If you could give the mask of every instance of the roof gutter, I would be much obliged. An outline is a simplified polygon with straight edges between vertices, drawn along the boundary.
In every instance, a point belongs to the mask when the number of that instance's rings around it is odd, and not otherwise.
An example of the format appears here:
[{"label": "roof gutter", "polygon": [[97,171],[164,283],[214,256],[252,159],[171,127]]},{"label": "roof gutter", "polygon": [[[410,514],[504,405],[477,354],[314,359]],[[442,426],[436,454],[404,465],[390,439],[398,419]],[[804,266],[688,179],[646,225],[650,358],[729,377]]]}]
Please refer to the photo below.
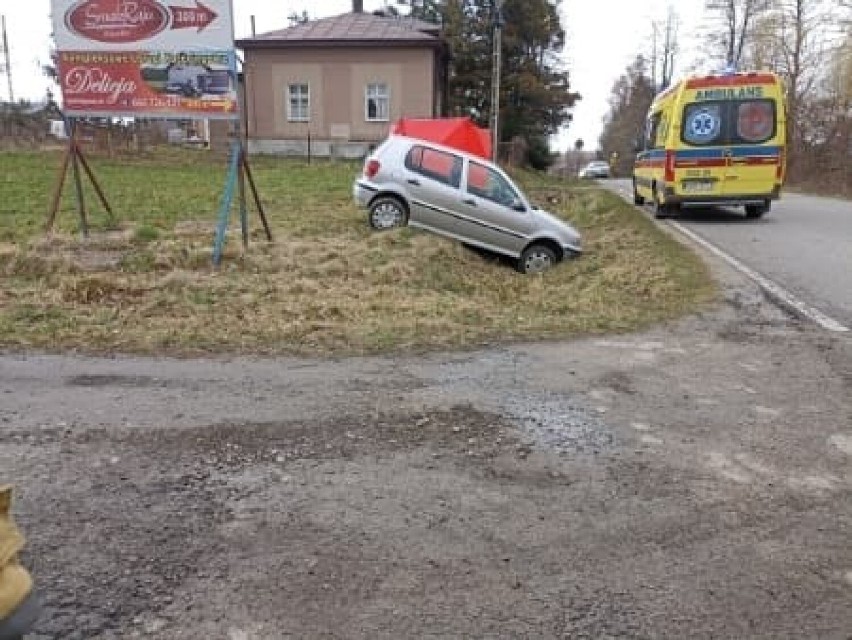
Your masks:
[{"label": "roof gutter", "polygon": [[378,40],[287,40],[271,39],[244,39],[235,41],[236,46],[241,49],[291,49],[314,48],[336,49],[389,47],[394,48],[431,48],[436,49],[443,48],[444,44],[440,39],[420,39]]}]

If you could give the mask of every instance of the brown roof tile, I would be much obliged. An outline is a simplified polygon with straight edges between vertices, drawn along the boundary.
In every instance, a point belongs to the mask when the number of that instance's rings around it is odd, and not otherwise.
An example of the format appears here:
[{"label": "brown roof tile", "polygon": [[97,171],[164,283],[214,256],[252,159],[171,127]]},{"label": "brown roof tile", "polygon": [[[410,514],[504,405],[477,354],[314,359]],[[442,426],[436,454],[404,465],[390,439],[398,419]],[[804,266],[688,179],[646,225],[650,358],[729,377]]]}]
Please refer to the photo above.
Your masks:
[{"label": "brown roof tile", "polygon": [[391,42],[395,41],[433,43],[438,39],[437,34],[440,28],[436,25],[414,19],[378,16],[370,13],[348,13],[337,16],[315,20],[283,29],[264,33],[238,42],[239,46],[269,44],[273,42],[290,43],[312,43],[333,41],[340,42],[350,41],[365,42]]}]

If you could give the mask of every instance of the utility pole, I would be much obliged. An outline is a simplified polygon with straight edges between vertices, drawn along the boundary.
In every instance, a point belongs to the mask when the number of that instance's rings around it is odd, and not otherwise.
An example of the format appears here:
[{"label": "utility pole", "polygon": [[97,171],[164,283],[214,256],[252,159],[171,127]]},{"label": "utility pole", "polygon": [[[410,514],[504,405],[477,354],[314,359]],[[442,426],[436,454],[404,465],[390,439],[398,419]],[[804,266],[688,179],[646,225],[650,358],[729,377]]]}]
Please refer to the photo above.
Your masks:
[{"label": "utility pole", "polygon": [[7,77],[9,97],[10,104],[15,102],[11,69],[11,62],[7,36],[5,16],[0,16],[0,21],[2,33],[2,42],[5,66],[5,72]]},{"label": "utility pole", "polygon": [[503,21],[502,10],[503,0],[495,0],[494,9],[493,44],[491,113],[490,124],[492,140],[492,160],[497,163],[499,152],[499,123],[501,74],[502,54],[502,37]]},{"label": "utility pole", "polygon": [[663,49],[661,78],[660,79],[660,89],[662,90],[667,88],[671,82],[673,74],[675,59],[678,48],[677,36],[678,28],[678,17],[670,5],[666,22],[665,39]]},{"label": "utility pole", "polygon": [[652,92],[655,96],[657,92],[657,37],[658,27],[655,20],[652,24],[652,45],[651,68],[651,74]]}]

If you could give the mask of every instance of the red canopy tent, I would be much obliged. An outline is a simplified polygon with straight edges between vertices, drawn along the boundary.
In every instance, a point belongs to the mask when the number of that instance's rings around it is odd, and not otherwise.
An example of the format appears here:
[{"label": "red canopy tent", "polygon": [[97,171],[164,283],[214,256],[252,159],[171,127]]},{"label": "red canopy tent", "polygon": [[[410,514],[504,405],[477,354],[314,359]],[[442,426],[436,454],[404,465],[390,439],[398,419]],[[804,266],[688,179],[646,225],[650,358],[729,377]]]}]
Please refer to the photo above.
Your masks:
[{"label": "red canopy tent", "polygon": [[464,151],[481,157],[490,161],[492,150],[490,131],[479,127],[468,118],[460,117],[458,118],[424,119],[402,118],[393,125],[390,133],[426,140]]}]

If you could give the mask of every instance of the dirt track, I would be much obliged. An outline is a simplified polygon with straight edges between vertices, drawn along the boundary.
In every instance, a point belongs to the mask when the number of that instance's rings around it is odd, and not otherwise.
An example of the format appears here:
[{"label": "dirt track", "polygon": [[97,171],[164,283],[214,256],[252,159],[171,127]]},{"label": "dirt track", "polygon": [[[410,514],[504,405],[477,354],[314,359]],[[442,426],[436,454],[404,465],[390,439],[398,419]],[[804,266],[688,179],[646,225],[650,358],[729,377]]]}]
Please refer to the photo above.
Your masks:
[{"label": "dirt track", "polygon": [[19,519],[31,537],[27,560],[40,584],[46,609],[37,638],[267,639],[288,638],[852,638],[852,339],[824,334],[787,318],[742,282],[729,281],[725,303],[716,311],[641,335],[495,348],[469,353],[335,361],[285,360],[182,361],[9,355],[0,359],[0,470],[20,485]]}]

